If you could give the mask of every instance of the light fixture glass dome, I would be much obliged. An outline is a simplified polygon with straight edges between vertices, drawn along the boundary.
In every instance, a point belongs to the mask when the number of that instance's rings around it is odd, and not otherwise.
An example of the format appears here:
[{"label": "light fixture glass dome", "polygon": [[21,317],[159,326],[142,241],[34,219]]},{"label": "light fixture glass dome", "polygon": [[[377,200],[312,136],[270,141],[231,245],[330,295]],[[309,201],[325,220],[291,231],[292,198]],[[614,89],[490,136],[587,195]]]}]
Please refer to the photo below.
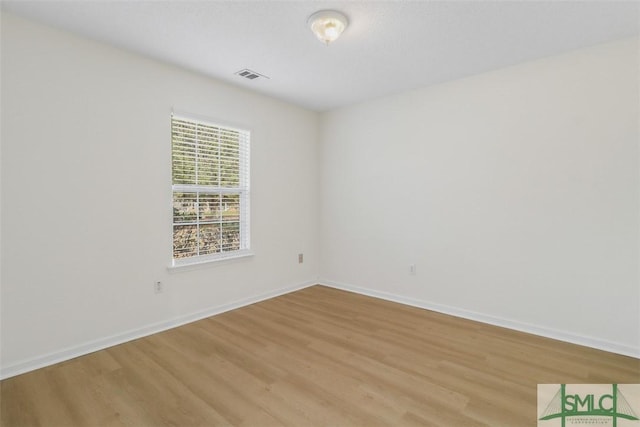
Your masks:
[{"label": "light fixture glass dome", "polygon": [[315,13],[309,17],[308,22],[311,29],[318,39],[327,45],[337,39],[346,28],[348,24],[346,16],[339,12],[330,10],[323,10]]}]

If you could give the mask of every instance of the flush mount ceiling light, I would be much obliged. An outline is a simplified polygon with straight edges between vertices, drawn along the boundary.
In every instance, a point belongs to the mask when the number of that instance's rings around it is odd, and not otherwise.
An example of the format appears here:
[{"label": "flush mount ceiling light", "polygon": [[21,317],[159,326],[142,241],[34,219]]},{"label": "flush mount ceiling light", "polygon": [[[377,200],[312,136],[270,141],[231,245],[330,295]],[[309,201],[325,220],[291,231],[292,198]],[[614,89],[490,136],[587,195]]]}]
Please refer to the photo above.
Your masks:
[{"label": "flush mount ceiling light", "polygon": [[346,28],[348,24],[347,16],[339,12],[331,10],[323,10],[312,14],[307,21],[312,31],[317,37],[321,41],[327,45],[337,39]]}]

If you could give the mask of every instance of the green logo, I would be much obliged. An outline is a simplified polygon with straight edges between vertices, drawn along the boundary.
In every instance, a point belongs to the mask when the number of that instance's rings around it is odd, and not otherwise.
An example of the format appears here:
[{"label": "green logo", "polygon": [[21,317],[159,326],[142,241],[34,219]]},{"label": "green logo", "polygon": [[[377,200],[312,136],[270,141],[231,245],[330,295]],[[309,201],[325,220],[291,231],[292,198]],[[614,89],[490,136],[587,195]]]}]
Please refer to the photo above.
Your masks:
[{"label": "green logo", "polygon": [[[555,419],[560,419],[562,427],[565,427],[567,418],[574,424],[592,424],[597,420],[602,424],[612,422],[613,427],[617,427],[619,420],[639,421],[639,419],[631,406],[625,397],[620,391],[617,384],[612,384],[610,388],[603,392],[602,385],[571,385],[572,391],[568,393],[566,384],[560,384],[557,391],[540,416],[539,421],[545,421]],[[540,401],[540,384],[538,391]]]}]

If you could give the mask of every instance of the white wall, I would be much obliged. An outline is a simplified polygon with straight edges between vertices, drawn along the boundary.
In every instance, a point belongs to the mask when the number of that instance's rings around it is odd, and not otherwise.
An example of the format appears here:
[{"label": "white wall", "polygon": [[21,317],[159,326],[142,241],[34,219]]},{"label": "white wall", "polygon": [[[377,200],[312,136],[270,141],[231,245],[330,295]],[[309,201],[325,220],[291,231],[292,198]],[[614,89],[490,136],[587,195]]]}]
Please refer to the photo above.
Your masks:
[{"label": "white wall", "polygon": [[[376,295],[632,354],[640,354],[639,227],[638,43],[635,39],[604,45],[329,112],[320,119],[317,114],[170,66],[2,13],[1,108],[1,337],[0,368],[6,376],[309,283],[321,272],[324,282]],[[171,256],[170,163],[169,114],[173,107],[252,129],[252,258],[173,273],[166,270]],[[165,293],[153,295],[153,281],[164,281]],[[305,252],[305,264],[297,265],[297,252]],[[417,275],[409,275],[408,264],[417,264]]]},{"label": "white wall", "polygon": [[[640,356],[639,204],[638,145],[639,137],[638,40],[627,40],[593,47],[333,111],[323,115],[321,145],[321,275],[327,283],[385,297]],[[416,276],[409,275],[409,265],[416,263]]]},{"label": "white wall", "polygon": [[[2,16],[2,167],[2,262],[2,373],[8,375],[141,333],[146,333],[192,315],[273,294],[317,279],[318,265],[319,184],[317,139],[319,116],[314,113],[170,66],[24,20],[3,11]],[[171,274],[167,269],[171,259],[170,114],[172,107],[210,117],[225,123],[247,126],[252,132],[251,231],[254,257]],[[165,292],[157,296],[152,292],[155,279],[165,282]],[[297,265],[297,253],[305,253],[305,264]]]}]

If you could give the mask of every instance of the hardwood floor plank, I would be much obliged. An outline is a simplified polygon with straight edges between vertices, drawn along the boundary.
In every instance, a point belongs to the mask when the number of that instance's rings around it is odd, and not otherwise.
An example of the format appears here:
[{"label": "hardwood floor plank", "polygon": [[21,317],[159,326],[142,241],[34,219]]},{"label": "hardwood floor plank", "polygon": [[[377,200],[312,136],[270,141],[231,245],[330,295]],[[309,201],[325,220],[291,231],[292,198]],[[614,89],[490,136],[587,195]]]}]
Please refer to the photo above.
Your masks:
[{"label": "hardwood floor plank", "polygon": [[0,384],[0,425],[4,427],[25,426],[364,426],[527,426],[536,424],[537,383],[640,383],[640,360],[325,287],[314,286],[9,379]]}]

